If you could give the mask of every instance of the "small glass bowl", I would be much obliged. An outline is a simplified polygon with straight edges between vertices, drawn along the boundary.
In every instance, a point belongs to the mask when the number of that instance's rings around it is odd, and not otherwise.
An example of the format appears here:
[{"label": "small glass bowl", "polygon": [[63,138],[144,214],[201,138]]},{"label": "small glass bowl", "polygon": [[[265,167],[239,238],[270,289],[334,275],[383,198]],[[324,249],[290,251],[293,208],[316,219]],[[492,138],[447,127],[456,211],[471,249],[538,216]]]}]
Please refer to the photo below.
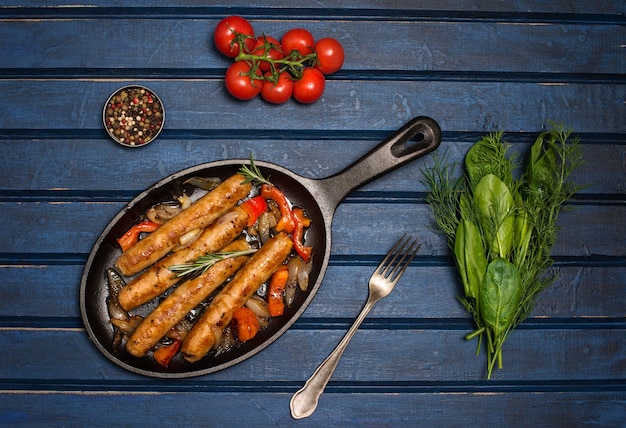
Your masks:
[{"label": "small glass bowl", "polygon": [[139,85],[129,85],[118,89],[108,99],[103,109],[103,124],[110,137],[116,142],[127,147],[142,147],[153,141],[161,132],[165,119],[165,110],[159,97],[149,88]]}]

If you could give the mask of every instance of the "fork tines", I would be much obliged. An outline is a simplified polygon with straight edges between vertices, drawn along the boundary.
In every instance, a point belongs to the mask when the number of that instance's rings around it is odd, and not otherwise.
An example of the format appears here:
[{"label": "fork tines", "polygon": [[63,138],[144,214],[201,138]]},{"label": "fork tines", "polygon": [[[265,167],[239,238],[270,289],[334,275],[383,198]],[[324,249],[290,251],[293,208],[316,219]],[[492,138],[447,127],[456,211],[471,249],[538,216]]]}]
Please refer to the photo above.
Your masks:
[{"label": "fork tines", "polygon": [[375,272],[385,277],[390,281],[393,282],[397,281],[407,268],[421,246],[421,244],[417,244],[417,239],[406,233],[405,233],[395,244],[377,268]]}]

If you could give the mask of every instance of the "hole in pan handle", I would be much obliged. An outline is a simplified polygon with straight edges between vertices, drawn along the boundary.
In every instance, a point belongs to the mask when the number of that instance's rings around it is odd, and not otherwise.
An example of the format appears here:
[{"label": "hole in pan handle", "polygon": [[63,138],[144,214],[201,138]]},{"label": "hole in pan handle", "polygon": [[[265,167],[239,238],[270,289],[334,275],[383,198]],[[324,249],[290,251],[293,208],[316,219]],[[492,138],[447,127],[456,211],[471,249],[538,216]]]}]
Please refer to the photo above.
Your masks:
[{"label": "hole in pan handle", "polygon": [[408,157],[407,161],[415,159],[433,151],[438,147],[441,141],[441,131],[438,125],[434,120],[421,116],[413,119],[405,125],[385,141],[391,144],[390,150],[392,155],[398,159],[402,159]]}]

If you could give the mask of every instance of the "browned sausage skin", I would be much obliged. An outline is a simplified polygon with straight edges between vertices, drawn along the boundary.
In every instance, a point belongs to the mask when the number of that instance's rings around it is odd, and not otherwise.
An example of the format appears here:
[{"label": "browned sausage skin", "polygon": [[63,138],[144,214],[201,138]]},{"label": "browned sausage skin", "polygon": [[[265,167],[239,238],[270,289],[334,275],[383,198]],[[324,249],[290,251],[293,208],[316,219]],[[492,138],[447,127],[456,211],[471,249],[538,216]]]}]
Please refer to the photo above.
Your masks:
[{"label": "browned sausage skin", "polygon": [[[229,258],[216,263],[205,272],[196,278],[183,282],[144,319],[135,330],[126,343],[126,348],[129,353],[137,357],[143,356],[194,308],[198,305],[241,267],[248,260],[248,256],[238,256],[240,257]],[[242,251],[250,249],[250,245],[243,239],[239,239],[220,250],[226,252]]]},{"label": "browned sausage skin", "polygon": [[182,235],[194,229],[207,227],[236,205],[239,200],[247,196],[252,187],[250,183],[244,183],[245,177],[240,174],[235,174],[222,182],[221,184],[198,200],[189,207],[162,225],[155,231],[136,243],[120,256],[116,263],[118,269],[124,276],[130,276],[135,274],[155,263],[177,246]]},{"label": "browned sausage skin", "polygon": [[214,299],[188,334],[183,343],[181,350],[185,359],[190,362],[195,362],[201,359],[214,347],[219,343],[223,329],[231,322],[233,313],[249,299],[263,283],[267,281],[289,255],[292,249],[292,239],[284,233],[279,233],[263,245],[234,276],[234,277]]},{"label": "browned sausage skin", "polygon": [[187,248],[173,253],[162,259],[128,283],[119,293],[118,300],[124,310],[129,311],[160,295],[168,288],[176,283],[178,279],[168,268],[172,266],[188,262],[206,254],[216,252],[232,241],[244,231],[248,216],[241,208],[235,207],[221,217],[213,224],[206,228],[196,241]]}]

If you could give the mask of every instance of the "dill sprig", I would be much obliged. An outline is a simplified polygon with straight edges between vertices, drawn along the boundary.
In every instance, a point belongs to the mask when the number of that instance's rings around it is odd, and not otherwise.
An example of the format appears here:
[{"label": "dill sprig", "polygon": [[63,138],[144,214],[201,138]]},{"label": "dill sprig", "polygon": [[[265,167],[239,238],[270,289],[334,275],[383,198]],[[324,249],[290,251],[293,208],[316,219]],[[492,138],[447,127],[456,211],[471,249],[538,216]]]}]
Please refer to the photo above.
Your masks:
[{"label": "dill sprig", "polygon": [[198,276],[207,271],[212,266],[218,262],[229,258],[233,258],[251,254],[257,251],[257,249],[249,249],[247,250],[228,252],[221,252],[211,253],[201,256],[194,260],[183,264],[173,265],[168,267],[169,270],[175,273],[177,278],[186,277],[193,277]]},{"label": "dill sprig", "polygon": [[449,153],[447,150],[441,157],[438,153],[433,153],[434,167],[429,169],[422,169],[423,181],[429,187],[429,192],[426,197],[426,201],[430,204],[435,222],[447,238],[449,246],[453,249],[454,245],[454,237],[460,220],[459,205],[460,195],[466,190],[462,188],[462,183],[461,178],[455,177],[456,164],[452,163],[448,163]]},{"label": "dill sprig", "polygon": [[251,153],[250,158],[250,166],[242,165],[240,169],[239,168],[239,173],[245,176],[246,178],[243,183],[252,183],[257,185],[264,184],[273,185],[270,181],[264,177],[262,173],[256,165],[253,158]]}]

